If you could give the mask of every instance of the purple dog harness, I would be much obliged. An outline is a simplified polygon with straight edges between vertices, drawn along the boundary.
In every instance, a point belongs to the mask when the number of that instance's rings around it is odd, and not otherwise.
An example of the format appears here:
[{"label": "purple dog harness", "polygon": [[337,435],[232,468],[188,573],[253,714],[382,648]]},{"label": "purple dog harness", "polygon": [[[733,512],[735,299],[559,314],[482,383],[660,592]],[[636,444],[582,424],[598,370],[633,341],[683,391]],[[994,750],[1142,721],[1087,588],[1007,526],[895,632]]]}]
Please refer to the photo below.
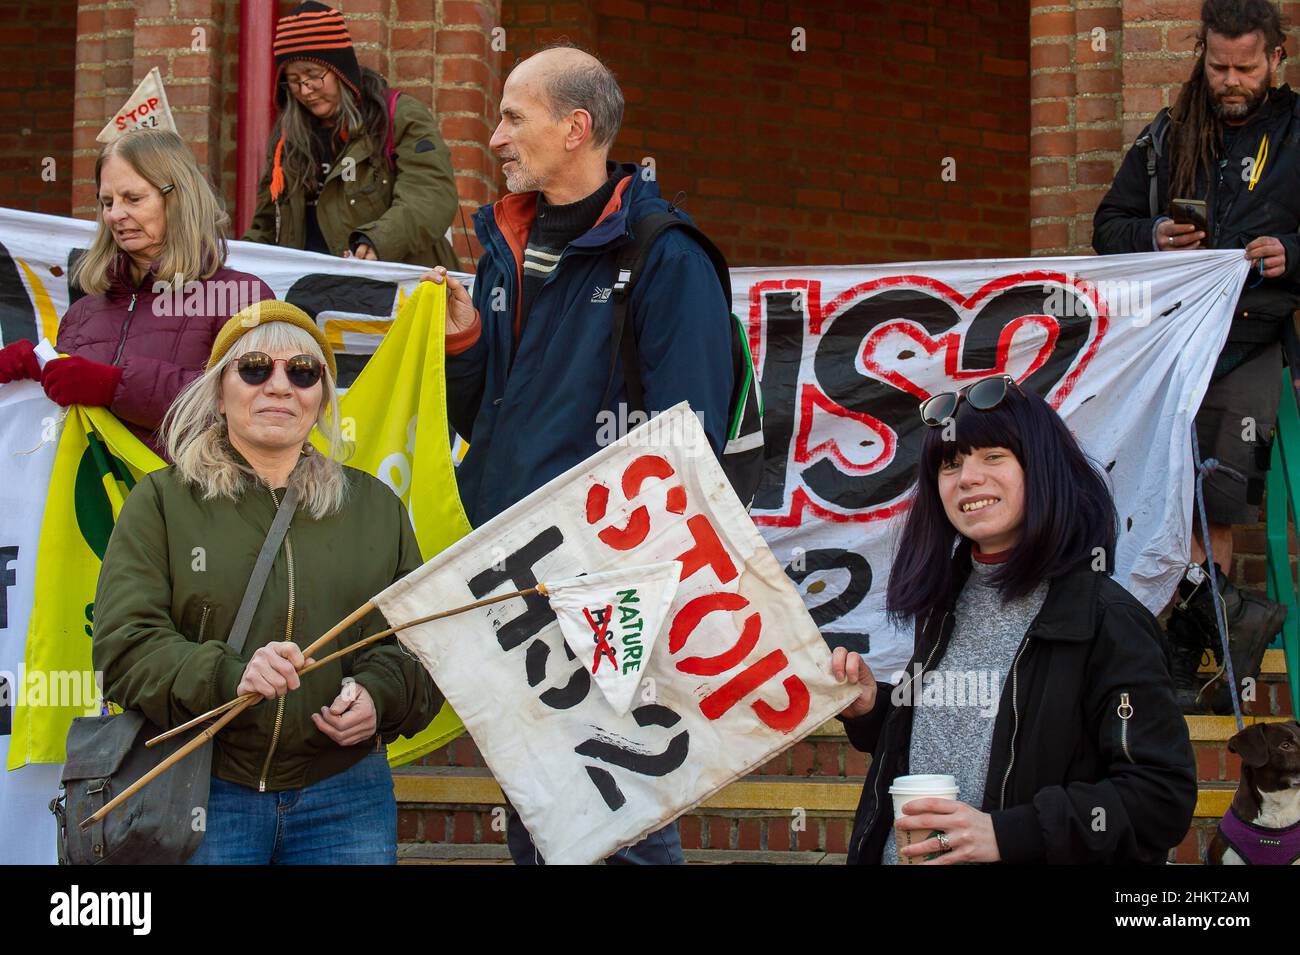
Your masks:
[{"label": "purple dog harness", "polygon": [[1300,858],[1300,821],[1282,829],[1264,828],[1241,820],[1230,807],[1221,821],[1219,829],[1228,843],[1247,864],[1260,865],[1290,865]]}]

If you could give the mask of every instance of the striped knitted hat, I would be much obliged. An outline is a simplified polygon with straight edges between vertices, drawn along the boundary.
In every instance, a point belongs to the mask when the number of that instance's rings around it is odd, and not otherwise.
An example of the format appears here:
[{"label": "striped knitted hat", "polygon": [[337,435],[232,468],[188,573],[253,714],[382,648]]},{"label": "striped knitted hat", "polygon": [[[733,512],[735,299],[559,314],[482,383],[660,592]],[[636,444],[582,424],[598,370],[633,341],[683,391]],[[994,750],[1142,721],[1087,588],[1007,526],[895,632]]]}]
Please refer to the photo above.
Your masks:
[{"label": "striped knitted hat", "polygon": [[352,90],[355,95],[360,96],[361,71],[343,16],[336,10],[311,0],[300,4],[277,23],[273,48],[277,71],[282,71],[286,63],[295,60],[307,60],[321,64],[337,74]]}]

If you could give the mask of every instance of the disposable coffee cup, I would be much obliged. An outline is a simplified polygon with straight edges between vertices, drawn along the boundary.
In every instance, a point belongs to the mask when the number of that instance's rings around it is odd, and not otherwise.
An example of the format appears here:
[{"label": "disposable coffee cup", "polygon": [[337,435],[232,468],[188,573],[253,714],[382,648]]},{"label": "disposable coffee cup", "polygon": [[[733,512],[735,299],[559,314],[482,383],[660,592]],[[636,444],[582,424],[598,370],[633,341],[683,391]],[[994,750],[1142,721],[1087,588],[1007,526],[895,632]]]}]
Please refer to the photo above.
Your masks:
[{"label": "disposable coffee cup", "polygon": [[[888,790],[893,800],[895,821],[903,815],[903,806],[911,800],[926,797],[957,799],[959,789],[954,775],[942,774],[922,774],[897,777]],[[940,830],[901,830],[895,829],[899,863],[905,865],[915,864],[935,858],[938,852],[927,856],[904,856],[901,851],[904,847],[923,842],[936,836]]]}]

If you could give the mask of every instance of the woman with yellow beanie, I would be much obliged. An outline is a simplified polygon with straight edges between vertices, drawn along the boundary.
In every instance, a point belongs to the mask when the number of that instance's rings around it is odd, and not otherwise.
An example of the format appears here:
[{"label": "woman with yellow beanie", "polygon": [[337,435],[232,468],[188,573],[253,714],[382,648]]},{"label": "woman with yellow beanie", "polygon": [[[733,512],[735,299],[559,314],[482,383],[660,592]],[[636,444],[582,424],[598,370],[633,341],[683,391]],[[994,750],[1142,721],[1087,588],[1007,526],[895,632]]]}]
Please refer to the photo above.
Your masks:
[{"label": "woman with yellow beanie", "polygon": [[[305,662],[299,644],[313,640],[422,561],[405,506],[389,487],[365,472],[344,465],[333,351],[315,323],[292,303],[266,302],[237,313],[218,334],[205,372],[178,397],[163,426],[172,466],[143,476],[128,496],[108,545],[96,594],[92,655],[109,699],[164,728],[173,728],[235,697],[254,691],[264,698],[215,735],[204,840],[190,862],[223,864],[396,862],[396,803],[384,746],[400,735],[415,735],[437,714],[443,698],[422,665],[388,638],[298,677]],[[236,627],[243,596],[272,522],[283,507],[293,514],[247,628]],[[388,627],[376,611],[339,636],[335,647],[346,646]],[[325,437],[323,452],[307,441],[314,427]]]}]

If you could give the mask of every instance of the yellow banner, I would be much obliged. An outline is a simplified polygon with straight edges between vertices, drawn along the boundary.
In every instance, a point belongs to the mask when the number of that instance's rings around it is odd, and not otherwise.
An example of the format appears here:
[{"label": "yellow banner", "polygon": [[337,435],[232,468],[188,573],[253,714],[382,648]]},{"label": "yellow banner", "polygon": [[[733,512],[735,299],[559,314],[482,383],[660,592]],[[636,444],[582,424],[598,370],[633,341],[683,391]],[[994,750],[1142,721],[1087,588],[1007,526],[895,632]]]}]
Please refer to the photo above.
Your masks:
[{"label": "yellow banner", "polygon": [[[423,282],[400,308],[397,319],[340,403],[344,438],[355,445],[348,464],[375,475],[395,490],[409,510],[422,555],[426,561],[471,531],[457,491],[451,449],[444,368],[445,286]],[[411,739],[401,738],[388,746],[389,764],[401,765],[445,744],[465,731],[462,722],[446,704],[427,729]]]},{"label": "yellow banner", "polygon": [[[410,511],[423,557],[427,560],[471,530],[457,494],[446,405],[444,365],[445,287],[424,283],[402,305],[390,331],[340,403],[344,438],[355,446],[348,464],[375,475],[395,489]],[[105,409],[74,406],[68,411],[54,462],[38,547],[36,591],[24,656],[25,673],[83,673],[92,671],[91,648],[95,587],[110,534],[125,497],[140,476],[165,464]],[[24,705],[15,706],[8,766],[11,770],[31,762],[63,762],[70,720],[88,713],[84,707],[58,707],[29,693]],[[388,747],[390,764],[400,765],[442,745],[463,732],[463,724],[446,705],[426,730],[411,739],[402,738]]]}]

